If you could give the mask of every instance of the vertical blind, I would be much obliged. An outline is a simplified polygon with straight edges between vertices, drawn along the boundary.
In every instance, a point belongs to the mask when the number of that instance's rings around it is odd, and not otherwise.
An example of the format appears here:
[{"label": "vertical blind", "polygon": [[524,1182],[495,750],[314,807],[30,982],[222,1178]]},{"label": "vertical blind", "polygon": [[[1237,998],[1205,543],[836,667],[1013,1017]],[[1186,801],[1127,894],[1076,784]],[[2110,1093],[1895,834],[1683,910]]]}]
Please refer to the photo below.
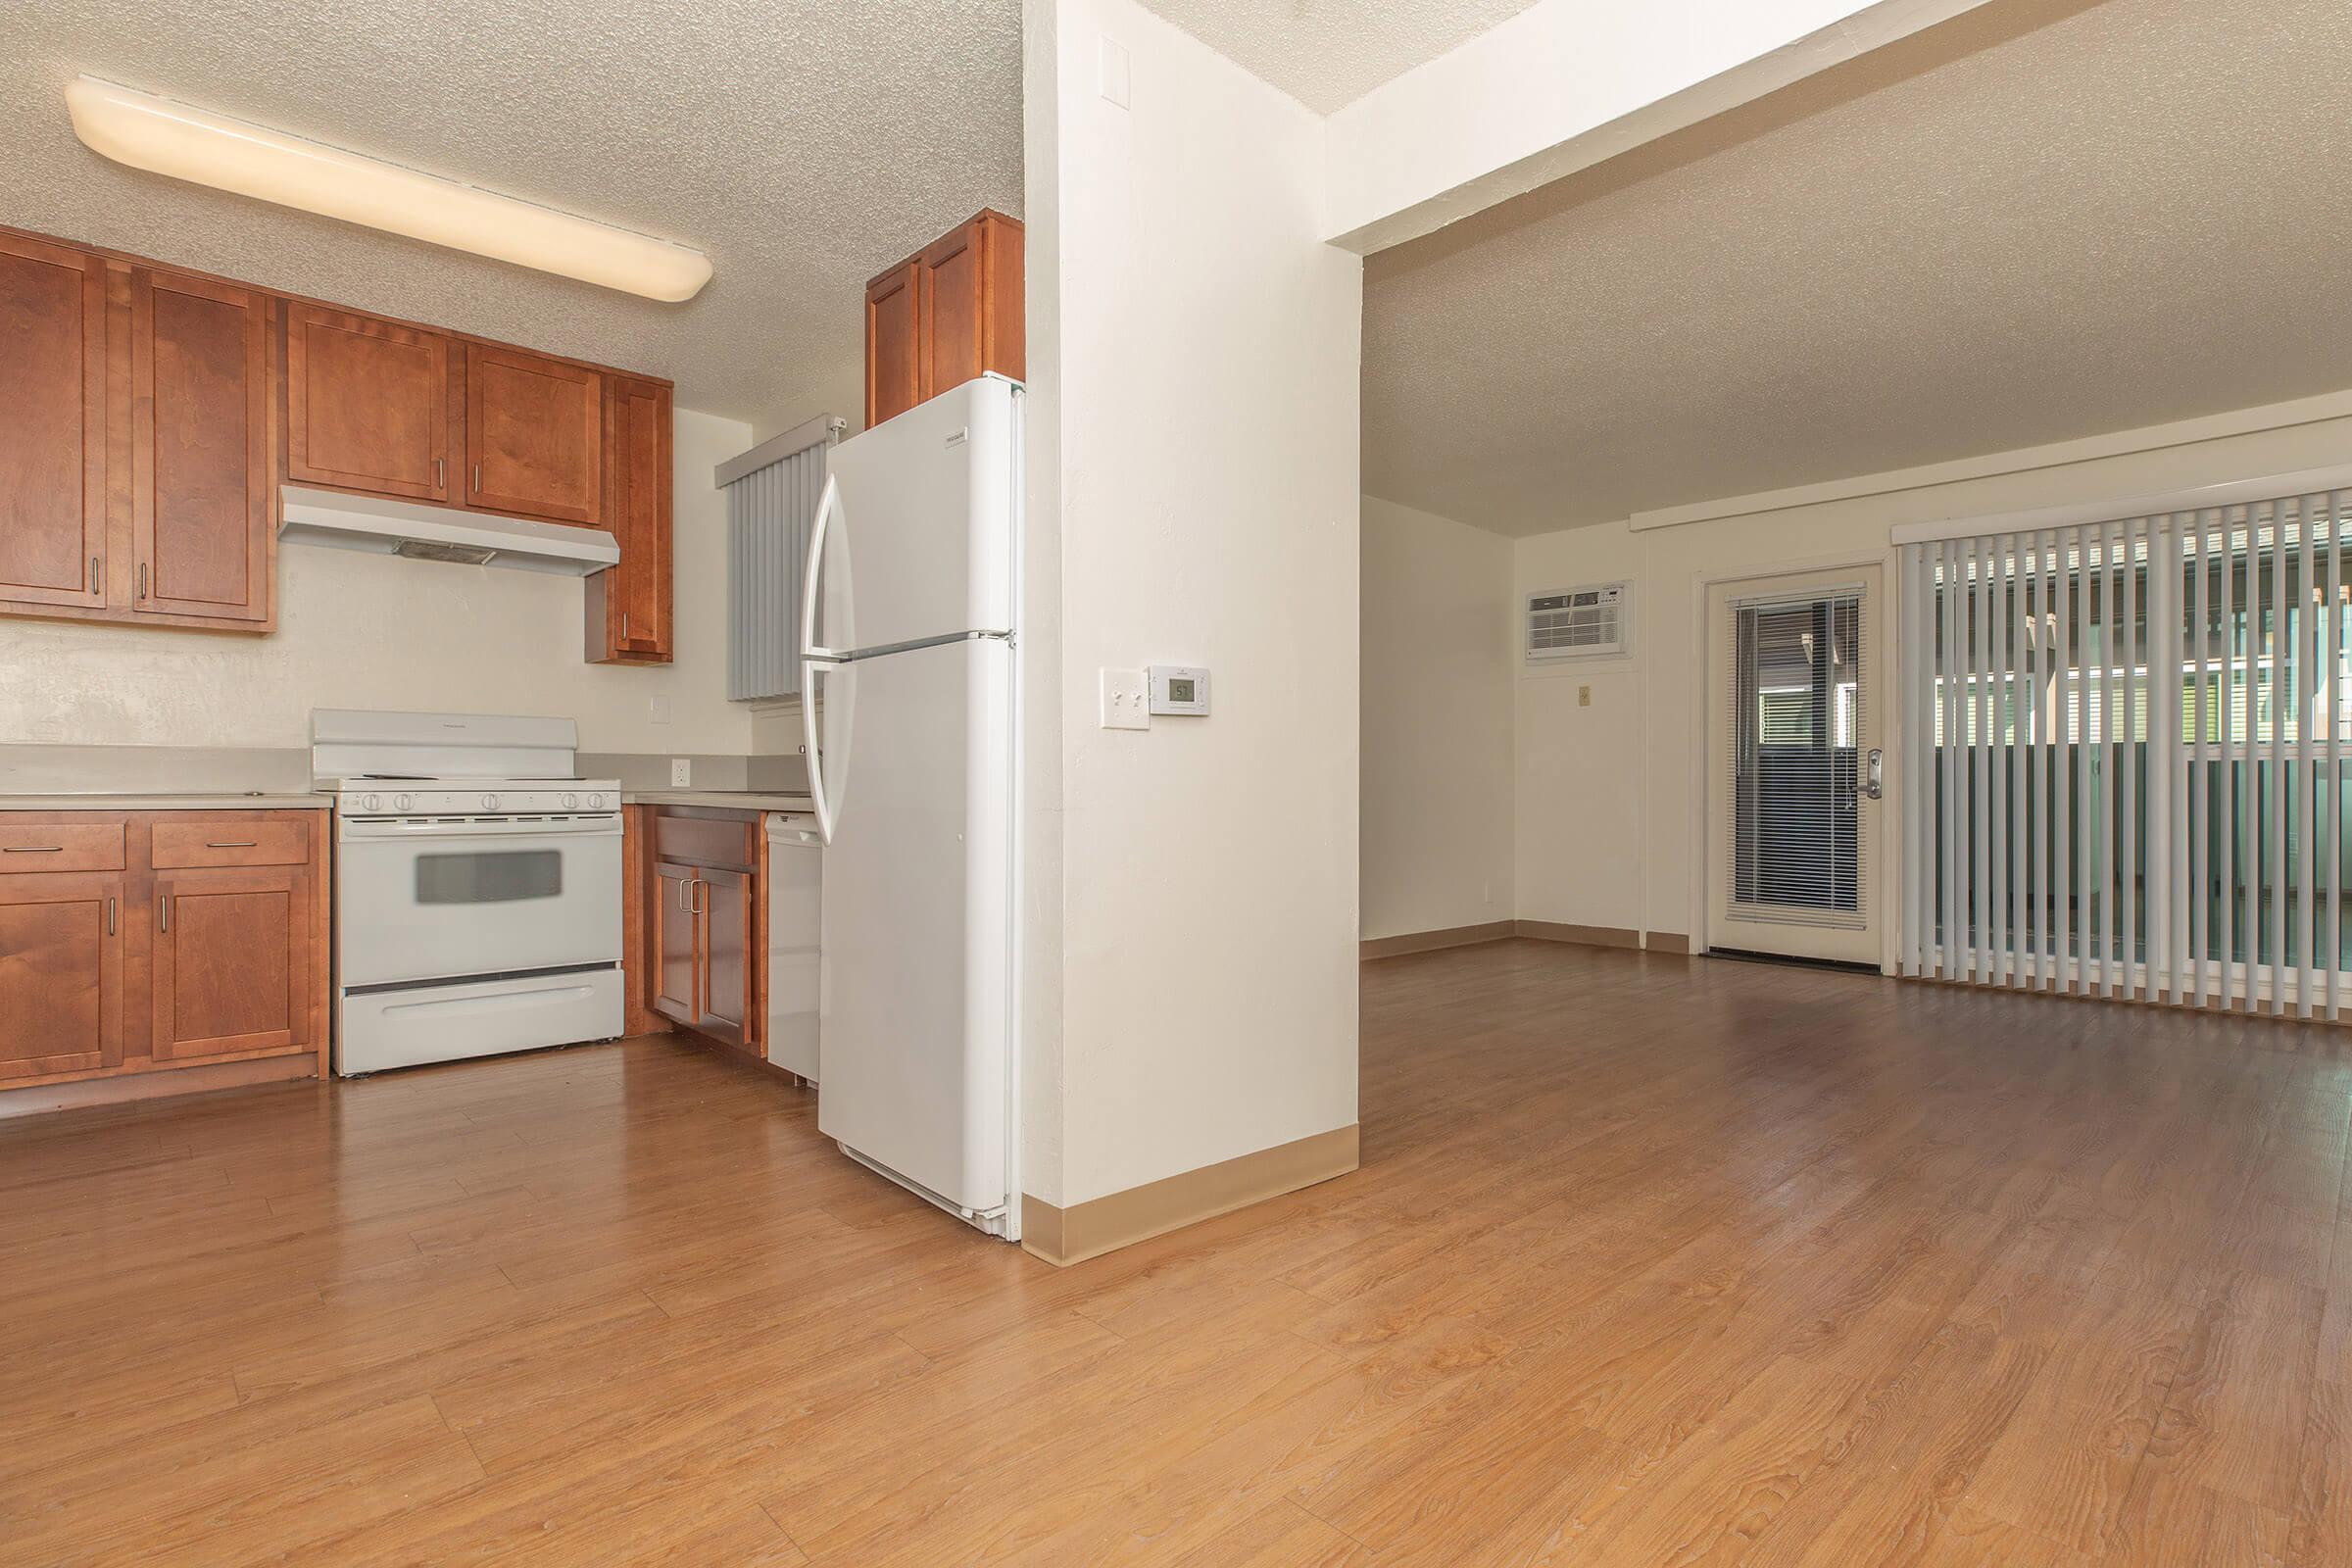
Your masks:
[{"label": "vertical blind", "polygon": [[2343,740],[2352,711],[2347,663],[2344,491],[2218,508],[1904,546],[1901,563],[1904,637],[1901,967],[1907,973],[1986,984],[2337,1017],[2344,952]]},{"label": "vertical blind", "polygon": [[1733,601],[1730,644],[1734,660],[1730,736],[1732,912],[1740,918],[1859,927],[1864,919],[1857,784],[1863,600],[1848,590],[1791,598]]},{"label": "vertical blind", "polygon": [[799,620],[808,534],[823,487],[832,438],[830,423],[808,443],[727,482],[729,624],[727,687],[729,699],[744,700],[792,696],[800,694]]}]

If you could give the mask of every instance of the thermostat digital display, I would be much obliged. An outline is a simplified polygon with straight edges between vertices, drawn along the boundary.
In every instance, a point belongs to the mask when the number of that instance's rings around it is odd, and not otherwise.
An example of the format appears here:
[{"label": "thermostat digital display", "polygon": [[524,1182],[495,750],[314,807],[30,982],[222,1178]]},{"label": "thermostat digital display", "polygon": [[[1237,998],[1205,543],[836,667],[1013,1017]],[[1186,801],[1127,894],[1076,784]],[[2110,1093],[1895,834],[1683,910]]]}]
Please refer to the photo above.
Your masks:
[{"label": "thermostat digital display", "polygon": [[1149,667],[1150,687],[1149,711],[1154,715],[1206,715],[1209,710],[1209,670],[1196,666],[1154,665]]}]

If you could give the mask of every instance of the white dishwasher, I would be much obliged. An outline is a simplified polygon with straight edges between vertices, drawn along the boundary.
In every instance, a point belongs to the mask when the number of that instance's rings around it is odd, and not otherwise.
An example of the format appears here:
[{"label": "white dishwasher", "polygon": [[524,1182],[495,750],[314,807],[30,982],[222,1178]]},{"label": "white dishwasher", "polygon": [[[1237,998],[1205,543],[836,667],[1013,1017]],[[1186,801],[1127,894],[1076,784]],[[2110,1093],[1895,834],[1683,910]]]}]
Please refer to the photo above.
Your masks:
[{"label": "white dishwasher", "polygon": [[796,812],[766,813],[763,824],[768,846],[767,993],[766,1051],[768,1062],[815,1084],[819,1077],[820,922],[822,848],[814,816]]}]

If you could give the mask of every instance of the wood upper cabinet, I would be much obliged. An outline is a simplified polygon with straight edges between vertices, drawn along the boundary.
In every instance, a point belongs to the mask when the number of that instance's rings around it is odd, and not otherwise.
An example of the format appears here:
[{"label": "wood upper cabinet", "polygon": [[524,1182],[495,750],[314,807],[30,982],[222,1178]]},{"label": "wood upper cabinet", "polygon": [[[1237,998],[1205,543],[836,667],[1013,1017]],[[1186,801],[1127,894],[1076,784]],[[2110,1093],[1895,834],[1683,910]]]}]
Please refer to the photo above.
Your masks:
[{"label": "wood upper cabinet", "polygon": [[919,261],[910,259],[868,282],[865,303],[866,381],[864,419],[868,429],[921,402],[921,350],[919,340],[919,300],[922,272]]},{"label": "wood upper cabinet", "polygon": [[287,476],[294,481],[436,503],[449,500],[451,340],[441,334],[314,305],[293,303],[286,312]]},{"label": "wood upper cabinet", "polygon": [[273,491],[269,440],[269,298],[198,277],[135,268],[130,273],[131,514],[135,572],[132,609],[141,615],[164,614],[254,622],[270,619]]},{"label": "wood upper cabinet", "polygon": [[1024,237],[1020,222],[995,210],[986,210],[868,283],[866,294],[866,423],[869,428],[916,404],[991,371],[1020,380],[1025,375]]},{"label": "wood upper cabinet", "polygon": [[104,603],[107,510],[105,392],[105,265],[95,255],[0,233],[0,600],[41,605],[101,607]]},{"label": "wood upper cabinet", "polygon": [[[20,1079],[110,1069],[122,1063],[123,1047],[124,920],[129,899],[123,872],[21,874],[8,865],[0,873],[0,1088]],[[14,848],[35,854],[42,846],[26,843]]]},{"label": "wood upper cabinet", "polygon": [[613,377],[609,382],[606,404],[606,524],[613,532],[621,555],[617,564],[588,578],[586,594],[586,658],[593,662],[668,662],[672,656],[673,500],[671,490],[673,425],[671,392],[667,386]]},{"label": "wood upper cabinet", "polygon": [[919,263],[923,279],[919,297],[921,396],[926,399],[991,371],[1018,380],[1026,375],[1023,291],[1024,236],[1020,222],[988,209],[923,251]]},{"label": "wood upper cabinet", "polygon": [[468,342],[466,355],[466,506],[587,525],[600,521],[604,488],[604,377],[594,369],[518,351]]},{"label": "wood upper cabinet", "polygon": [[312,924],[311,868],[306,865],[215,867],[159,871],[154,878],[155,930],[152,962],[152,1055],[159,1060],[180,1060],[311,1047]]}]

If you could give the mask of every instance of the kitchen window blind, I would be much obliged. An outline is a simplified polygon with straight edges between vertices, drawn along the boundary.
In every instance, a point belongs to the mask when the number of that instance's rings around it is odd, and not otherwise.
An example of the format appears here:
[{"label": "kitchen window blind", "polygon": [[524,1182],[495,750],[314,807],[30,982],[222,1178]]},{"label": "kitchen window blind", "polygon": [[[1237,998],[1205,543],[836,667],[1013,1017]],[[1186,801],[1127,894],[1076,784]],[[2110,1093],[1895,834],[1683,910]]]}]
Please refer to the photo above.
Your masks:
[{"label": "kitchen window blind", "polygon": [[2347,492],[2331,491],[2187,512],[1905,545],[1902,553],[1904,793],[1901,966],[1905,973],[2023,988],[2337,1016],[2345,957],[2343,740],[2352,718],[2344,551]]},{"label": "kitchen window blind", "polygon": [[800,696],[799,625],[808,538],[826,476],[828,452],[844,425],[838,417],[816,419],[721,466],[715,476],[726,492],[728,511],[728,697],[737,701]]}]

